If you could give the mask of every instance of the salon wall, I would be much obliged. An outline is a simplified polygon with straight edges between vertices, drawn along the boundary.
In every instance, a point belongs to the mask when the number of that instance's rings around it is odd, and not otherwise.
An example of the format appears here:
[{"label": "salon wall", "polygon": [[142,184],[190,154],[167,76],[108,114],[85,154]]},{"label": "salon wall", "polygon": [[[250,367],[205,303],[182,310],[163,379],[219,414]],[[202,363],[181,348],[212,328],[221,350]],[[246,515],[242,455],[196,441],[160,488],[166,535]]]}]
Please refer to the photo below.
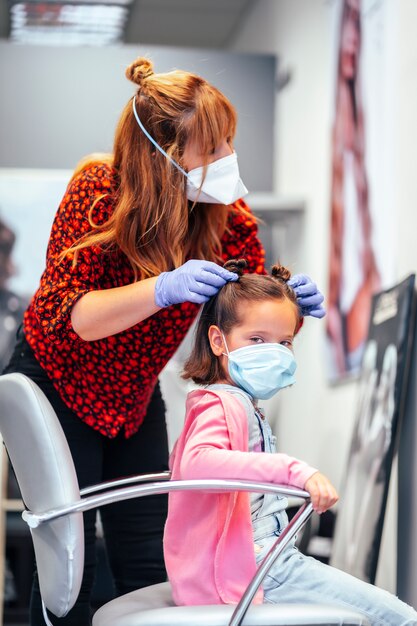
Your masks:
[{"label": "salon wall", "polygon": [[[134,92],[134,87],[124,76],[125,67],[139,55],[149,56],[154,62],[156,71],[168,71],[176,67],[201,74],[222,90],[236,106],[240,122],[236,144],[243,178],[252,191],[272,191],[273,145],[270,130],[273,123],[275,89],[274,82],[276,59],[270,55],[237,54],[223,51],[186,49],[156,46],[80,47],[59,47],[21,46],[0,39],[0,83],[3,87],[0,102],[0,167],[72,169],[83,155],[93,152],[111,152],[114,129],[123,107]],[[267,158],[263,164],[253,158],[253,153],[259,153],[262,148]]]},{"label": "salon wall", "polygon": [[[328,239],[330,207],[330,139],[333,99],[334,2],[319,0],[264,0],[248,18],[232,45],[235,50],[278,54],[280,61],[280,72],[290,72],[290,81],[278,95],[276,107],[277,129],[276,133],[275,190],[285,196],[299,195],[305,199],[304,236],[294,270],[309,272],[326,291],[328,274]],[[415,244],[417,192],[415,169],[417,145],[417,84],[414,78],[417,62],[415,27],[417,20],[417,3],[413,0],[382,0],[377,7],[385,11],[384,40],[387,49],[385,105],[387,113],[387,126],[384,130],[385,148],[388,152],[392,222],[392,246],[385,254],[395,254],[395,281],[417,269],[417,249]],[[308,461],[326,473],[338,487],[342,485],[354,418],[357,385],[353,380],[331,387],[326,380],[324,350],[324,324],[313,320],[307,320],[296,346],[299,365],[297,385],[281,396],[277,410],[276,428],[281,448]],[[391,486],[377,583],[395,592],[396,474],[394,470]],[[369,14],[373,3],[364,1]]]}]

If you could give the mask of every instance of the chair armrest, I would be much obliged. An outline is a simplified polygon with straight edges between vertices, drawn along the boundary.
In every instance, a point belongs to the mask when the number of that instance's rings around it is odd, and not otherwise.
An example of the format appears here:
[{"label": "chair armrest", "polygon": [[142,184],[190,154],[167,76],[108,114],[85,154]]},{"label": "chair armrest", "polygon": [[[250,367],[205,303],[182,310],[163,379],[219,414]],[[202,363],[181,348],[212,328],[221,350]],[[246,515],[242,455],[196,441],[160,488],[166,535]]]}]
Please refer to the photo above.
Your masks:
[{"label": "chair armrest", "polygon": [[[245,591],[232,616],[229,626],[240,626],[256,592],[276,559],[312,514],[313,508],[310,499],[310,494],[306,491],[293,487],[261,482],[231,479],[169,480],[169,471],[164,473],[140,475],[99,484],[84,489],[79,500],[57,508],[37,513],[26,510],[22,513],[22,517],[30,528],[36,528],[42,524],[73,513],[82,512],[117,502],[138,497],[182,491],[228,492],[235,491],[267,493],[302,499],[306,500],[281,534],[267,555]],[[148,482],[157,478],[160,482]],[[130,484],[125,488],[118,485]]]},{"label": "chair armrest", "polygon": [[123,478],[117,479],[90,486],[80,490],[80,496],[82,497],[100,491],[108,490],[131,484],[139,483],[152,482],[162,480],[170,480],[171,476],[171,472],[165,471],[166,472],[136,475]]},{"label": "chair armrest", "polygon": [[85,497],[79,500],[57,508],[37,513],[26,510],[22,513],[22,517],[31,528],[36,528],[41,524],[75,512],[82,512],[120,501],[134,498],[185,490],[222,492],[239,491],[269,493],[306,499],[310,497],[308,492],[297,488],[269,483],[251,481],[223,479],[203,479],[199,480],[167,480],[157,483],[153,482],[134,486],[112,489],[106,492]]}]

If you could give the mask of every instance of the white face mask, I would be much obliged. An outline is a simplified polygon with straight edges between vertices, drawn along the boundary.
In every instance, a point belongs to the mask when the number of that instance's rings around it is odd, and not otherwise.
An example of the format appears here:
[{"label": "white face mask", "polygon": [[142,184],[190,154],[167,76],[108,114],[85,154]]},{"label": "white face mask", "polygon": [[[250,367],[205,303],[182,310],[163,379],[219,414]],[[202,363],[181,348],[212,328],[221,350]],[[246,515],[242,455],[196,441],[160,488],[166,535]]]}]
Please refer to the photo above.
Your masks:
[{"label": "white face mask", "polygon": [[241,180],[239,170],[236,153],[235,152],[225,157],[219,159],[209,164],[206,169],[206,175],[203,181],[204,171],[205,167],[200,167],[193,169],[186,173],[187,179],[187,198],[192,201],[196,201],[206,203],[217,203],[227,205],[231,204],[248,193],[247,189]]},{"label": "white face mask", "polygon": [[[144,134],[161,153],[172,162],[174,166],[186,176],[187,180],[187,198],[191,201],[196,202],[222,204],[227,205],[231,204],[248,193],[247,189],[241,180],[237,160],[237,156],[235,152],[225,157],[219,159],[209,164],[206,168],[200,167],[191,170],[187,172],[174,160],[170,157],[148,132],[143,125],[137,113],[135,103],[135,96],[132,100],[132,106],[134,115],[139,126]],[[206,175],[203,181],[204,169],[206,169]]]}]

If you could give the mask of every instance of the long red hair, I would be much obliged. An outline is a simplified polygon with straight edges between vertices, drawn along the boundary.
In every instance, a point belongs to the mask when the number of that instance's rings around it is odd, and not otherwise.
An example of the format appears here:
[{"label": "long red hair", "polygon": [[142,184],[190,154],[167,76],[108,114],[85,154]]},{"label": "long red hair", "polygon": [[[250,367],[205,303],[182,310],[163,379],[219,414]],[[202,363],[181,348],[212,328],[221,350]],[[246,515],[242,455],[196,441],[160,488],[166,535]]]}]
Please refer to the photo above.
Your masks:
[{"label": "long red hair", "polygon": [[[74,176],[89,163],[105,160],[117,171],[117,185],[113,192],[115,210],[104,225],[95,225],[92,216],[93,206],[90,212],[91,231],[71,248],[76,263],[78,250],[93,245],[107,249],[117,246],[126,254],[133,268],[136,279],[150,277],[179,266],[189,257],[219,261],[221,257],[221,238],[226,228],[228,215],[232,208],[221,205],[190,203],[186,198],[186,177],[163,155],[158,151],[137,125],[130,99],[122,113],[115,134],[113,155],[87,157],[77,167]],[[135,101],[136,111],[143,125],[153,138],[180,165],[186,144],[190,142],[208,159],[202,164],[207,165],[209,154],[226,138],[233,140],[236,128],[236,112],[230,102],[220,91],[198,75],[178,70],[155,75],[150,59],[139,58],[126,69],[127,78],[138,85]]]}]

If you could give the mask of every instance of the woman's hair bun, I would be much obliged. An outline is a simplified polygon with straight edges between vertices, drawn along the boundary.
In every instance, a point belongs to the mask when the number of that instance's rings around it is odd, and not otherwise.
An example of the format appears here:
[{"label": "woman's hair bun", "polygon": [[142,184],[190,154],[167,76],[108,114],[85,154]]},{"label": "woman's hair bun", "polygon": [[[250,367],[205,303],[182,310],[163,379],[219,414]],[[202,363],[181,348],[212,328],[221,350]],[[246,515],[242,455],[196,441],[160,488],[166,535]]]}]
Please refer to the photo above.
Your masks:
[{"label": "woman's hair bun", "polygon": [[153,64],[148,58],[144,57],[139,57],[127,67],[125,74],[128,79],[139,86],[141,85],[143,81],[154,73],[153,68]]},{"label": "woman's hair bun", "polygon": [[271,275],[275,278],[279,279],[285,282],[287,282],[291,277],[291,272],[285,267],[278,263],[274,265],[271,269]]},{"label": "woman's hair bun", "polygon": [[241,277],[243,275],[244,271],[247,267],[247,261],[244,259],[230,259],[225,263],[223,267],[229,271],[237,274]]}]

